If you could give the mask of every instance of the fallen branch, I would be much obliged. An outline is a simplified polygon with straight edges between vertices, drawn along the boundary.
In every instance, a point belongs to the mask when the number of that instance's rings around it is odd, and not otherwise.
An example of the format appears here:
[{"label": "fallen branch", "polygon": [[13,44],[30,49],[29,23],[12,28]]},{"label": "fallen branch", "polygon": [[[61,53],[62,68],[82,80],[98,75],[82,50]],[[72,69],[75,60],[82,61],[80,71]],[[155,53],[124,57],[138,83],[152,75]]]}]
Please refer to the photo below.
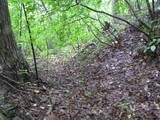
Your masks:
[{"label": "fallen branch", "polygon": [[[28,94],[28,92],[20,90],[21,89],[18,89],[10,83],[11,82],[14,82],[14,84],[19,84],[12,79],[4,75],[5,74],[0,74],[0,77],[4,78],[2,79],[0,78],[1,81],[7,85],[8,85],[15,90],[19,92],[26,93]],[[7,81],[11,81],[9,82]]]}]

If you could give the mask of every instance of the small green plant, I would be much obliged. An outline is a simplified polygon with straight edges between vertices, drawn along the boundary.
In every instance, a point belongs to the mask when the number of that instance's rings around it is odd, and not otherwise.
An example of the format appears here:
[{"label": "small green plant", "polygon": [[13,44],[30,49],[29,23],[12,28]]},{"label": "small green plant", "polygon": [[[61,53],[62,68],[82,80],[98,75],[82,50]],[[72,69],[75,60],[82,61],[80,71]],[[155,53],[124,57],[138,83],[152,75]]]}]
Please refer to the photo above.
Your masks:
[{"label": "small green plant", "polygon": [[144,53],[148,52],[149,51],[155,52],[157,48],[157,46],[158,46],[160,42],[160,38],[156,39],[154,39],[147,45],[149,46],[145,48]]},{"label": "small green plant", "polygon": [[16,105],[14,104],[6,104],[1,107],[0,108],[0,113],[1,113],[7,117],[10,117],[11,116],[11,112],[10,114],[11,110],[12,110],[16,108]]},{"label": "small green plant", "polygon": [[14,109],[16,106],[15,104],[4,104],[4,100],[8,97],[4,96],[1,95],[0,98],[0,114],[4,115],[6,117],[10,117],[10,111]]},{"label": "small green plant", "polygon": [[117,103],[117,107],[121,108],[125,111],[122,111],[125,113],[123,117],[123,114],[122,117],[121,115],[122,119],[127,120],[131,118],[134,114],[135,108],[134,110],[133,105],[132,107],[130,103],[119,103],[118,105]]},{"label": "small green plant", "polygon": [[7,96],[2,96],[1,94],[0,99],[0,105],[1,105],[6,97]]},{"label": "small green plant", "polygon": [[117,106],[123,109],[128,110],[129,108],[129,104],[131,103],[121,103],[117,104]]},{"label": "small green plant", "polygon": [[28,70],[24,70],[22,69],[18,71],[19,74],[24,75],[28,74]]}]

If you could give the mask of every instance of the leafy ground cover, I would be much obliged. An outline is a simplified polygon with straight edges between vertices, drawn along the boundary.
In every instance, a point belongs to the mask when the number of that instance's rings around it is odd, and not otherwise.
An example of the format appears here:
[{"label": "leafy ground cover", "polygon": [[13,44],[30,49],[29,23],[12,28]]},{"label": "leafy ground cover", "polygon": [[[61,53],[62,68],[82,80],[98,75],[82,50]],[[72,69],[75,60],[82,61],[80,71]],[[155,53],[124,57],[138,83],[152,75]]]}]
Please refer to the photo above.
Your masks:
[{"label": "leafy ground cover", "polygon": [[[69,62],[64,62],[60,56],[56,62],[55,59],[39,60],[39,73],[44,83],[37,87],[37,83],[27,83],[20,86],[25,91],[17,92],[8,92],[7,102],[16,105],[16,109],[13,109],[11,116],[18,116],[22,119],[29,120],[44,120],[42,119],[51,120],[160,120],[160,76],[158,59],[153,56],[142,54],[145,47],[145,39],[144,35],[138,32],[134,32],[124,31],[118,38],[118,44],[112,42],[113,47],[106,46],[102,48],[97,52],[94,52],[90,54],[83,53],[82,55],[70,58]],[[78,59],[85,55],[84,54],[88,54],[85,59]]]}]

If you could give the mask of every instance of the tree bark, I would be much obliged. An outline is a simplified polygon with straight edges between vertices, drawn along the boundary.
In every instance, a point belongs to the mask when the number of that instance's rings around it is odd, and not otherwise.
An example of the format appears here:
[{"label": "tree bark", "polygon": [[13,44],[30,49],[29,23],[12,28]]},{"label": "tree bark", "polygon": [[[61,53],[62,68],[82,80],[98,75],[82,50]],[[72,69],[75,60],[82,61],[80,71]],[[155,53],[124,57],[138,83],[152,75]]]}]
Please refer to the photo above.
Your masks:
[{"label": "tree bark", "polygon": [[[25,60],[23,55],[21,51],[18,47],[16,43],[15,37],[14,37],[11,25],[11,22],[9,13],[8,4],[7,0],[0,0],[0,95],[4,95],[7,91],[9,86],[13,88],[14,88],[14,85],[16,80],[21,80],[18,78],[24,78],[24,76],[18,75],[18,71],[21,70],[27,70],[30,68]],[[14,84],[12,84],[13,82]]]},{"label": "tree bark", "polygon": [[11,70],[17,71],[21,69],[28,69],[28,67],[27,63],[24,58],[21,51],[20,50],[16,44],[16,41],[12,30],[10,17],[9,13],[8,4],[7,0],[0,0],[0,65],[1,67],[4,66]]}]

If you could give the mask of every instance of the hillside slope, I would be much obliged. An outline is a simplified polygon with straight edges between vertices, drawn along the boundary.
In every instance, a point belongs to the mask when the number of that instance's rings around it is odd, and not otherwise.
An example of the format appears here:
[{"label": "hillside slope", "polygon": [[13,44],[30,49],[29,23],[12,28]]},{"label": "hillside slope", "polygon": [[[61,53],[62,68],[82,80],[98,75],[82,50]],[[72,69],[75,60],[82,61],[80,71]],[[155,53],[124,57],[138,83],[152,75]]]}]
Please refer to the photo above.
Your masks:
[{"label": "hillside slope", "polygon": [[[136,32],[130,32],[124,31],[124,33],[120,36],[119,40],[119,44],[112,47],[107,46],[101,49],[89,59],[81,60],[77,58],[71,59],[71,61],[65,64],[61,61],[55,66],[50,68],[47,72],[48,77],[47,78],[48,82],[47,86],[49,87],[48,92],[44,95],[43,91],[40,95],[30,95],[30,99],[35,99],[35,96],[40,99],[36,100],[37,104],[36,108],[31,102],[30,107],[26,107],[26,109],[32,118],[38,119],[42,119],[48,110],[47,105],[51,103],[52,107],[49,112],[53,114],[47,115],[46,119],[51,120],[159,120],[160,118],[160,67],[158,58],[143,55],[143,48],[145,47],[145,43],[143,34]],[[29,102],[29,98],[25,97],[21,97],[21,101],[26,100],[20,105],[27,106]],[[45,80],[45,74],[44,67],[40,69],[41,76]],[[43,98],[47,98],[44,104],[38,104]],[[41,109],[42,105],[46,107],[46,110]],[[24,115],[26,112],[22,110]],[[30,117],[26,118],[27,119],[31,119]],[[22,115],[20,112],[18,115]],[[22,95],[16,96],[18,97]]]}]

